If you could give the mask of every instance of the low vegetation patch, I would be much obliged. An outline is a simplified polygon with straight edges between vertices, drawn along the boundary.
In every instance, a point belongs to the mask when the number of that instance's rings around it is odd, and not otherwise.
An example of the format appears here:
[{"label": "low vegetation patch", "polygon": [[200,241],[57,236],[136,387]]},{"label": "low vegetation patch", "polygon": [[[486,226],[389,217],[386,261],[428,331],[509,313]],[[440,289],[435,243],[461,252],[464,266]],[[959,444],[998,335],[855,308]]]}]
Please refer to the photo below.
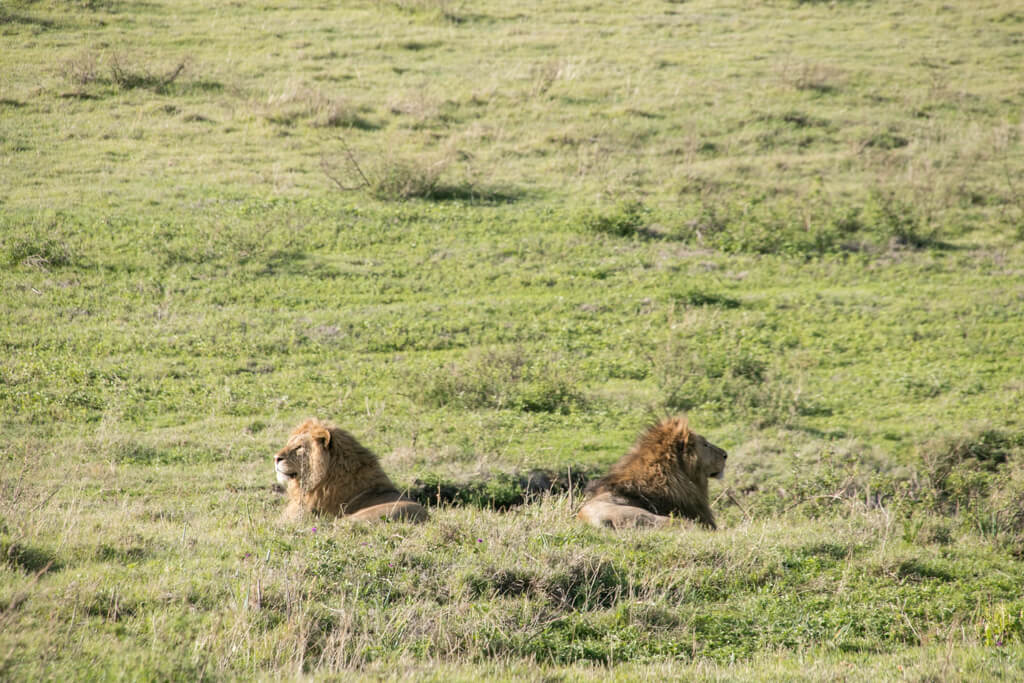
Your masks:
[{"label": "low vegetation patch", "polygon": [[530,355],[523,347],[505,350],[497,349],[473,355],[469,360],[431,371],[419,383],[418,399],[427,405],[448,406],[471,410],[486,409],[508,409],[526,412],[559,413],[566,414],[583,406],[585,400],[573,371],[564,359]]},{"label": "low vegetation patch", "polygon": [[173,83],[187,71],[187,62],[183,61],[164,69],[149,66],[126,54],[117,52],[99,53],[92,51],[86,51],[66,60],[61,67],[61,73],[71,86],[86,88],[93,85],[112,86],[123,91],[138,89],[144,89],[159,94],[167,94]]},{"label": "low vegetation patch", "polygon": [[605,210],[589,210],[582,213],[580,221],[584,228],[592,232],[601,233],[622,237],[644,234],[648,221],[646,208],[641,202],[634,200],[624,200]]},{"label": "low vegetation patch", "polygon": [[695,215],[681,226],[680,235],[686,240],[730,252],[799,254],[810,255],[866,251],[872,252],[940,246],[938,226],[915,203],[889,190],[877,189],[855,200],[824,201],[805,198],[758,196],[740,198],[702,200],[688,208]]}]

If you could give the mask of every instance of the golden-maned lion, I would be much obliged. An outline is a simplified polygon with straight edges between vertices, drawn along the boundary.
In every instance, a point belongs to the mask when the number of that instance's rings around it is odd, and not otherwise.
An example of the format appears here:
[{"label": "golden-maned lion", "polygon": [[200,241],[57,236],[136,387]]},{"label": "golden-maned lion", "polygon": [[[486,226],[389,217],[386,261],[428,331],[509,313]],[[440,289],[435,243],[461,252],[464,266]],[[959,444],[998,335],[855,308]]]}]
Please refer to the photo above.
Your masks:
[{"label": "golden-maned lion", "polygon": [[416,521],[426,520],[429,515],[423,506],[402,496],[382,469],[375,454],[363,446],[348,432],[315,419],[308,419],[293,431],[284,448],[274,456],[277,479],[284,487],[289,500],[284,514],[287,519],[297,519],[307,512],[337,515],[356,520],[398,519]]},{"label": "golden-maned lion", "polygon": [[669,521],[669,515],[676,514],[693,519],[712,529],[716,528],[708,499],[708,477],[723,478],[727,453],[690,430],[684,417],[667,418],[650,427],[638,439],[629,452],[614,465],[606,476],[589,484],[586,490],[587,499],[577,516],[597,527],[628,528],[647,526],[661,526]]}]

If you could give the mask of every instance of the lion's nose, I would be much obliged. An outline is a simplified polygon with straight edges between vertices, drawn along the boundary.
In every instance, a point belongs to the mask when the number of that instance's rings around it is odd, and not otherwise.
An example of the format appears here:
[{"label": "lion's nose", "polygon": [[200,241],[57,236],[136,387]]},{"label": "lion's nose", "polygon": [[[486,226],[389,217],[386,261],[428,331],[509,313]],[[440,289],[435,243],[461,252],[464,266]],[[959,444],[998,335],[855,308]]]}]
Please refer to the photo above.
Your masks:
[{"label": "lion's nose", "polygon": [[274,455],[274,461],[276,465],[278,463],[285,458],[279,454]]}]

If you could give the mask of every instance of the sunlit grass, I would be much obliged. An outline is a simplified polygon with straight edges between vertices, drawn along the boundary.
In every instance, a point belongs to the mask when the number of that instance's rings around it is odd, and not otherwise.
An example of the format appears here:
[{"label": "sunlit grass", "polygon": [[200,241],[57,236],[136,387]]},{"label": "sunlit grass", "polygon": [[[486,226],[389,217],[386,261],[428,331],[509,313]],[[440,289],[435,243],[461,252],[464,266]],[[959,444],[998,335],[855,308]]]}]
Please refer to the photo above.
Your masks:
[{"label": "sunlit grass", "polygon": [[[431,678],[954,679],[1013,678],[1022,669],[1024,524],[1022,333],[1024,202],[1020,74],[1021,12],[1010,2],[818,2],[460,3],[436,0],[307,5],[14,0],[0,16],[0,678],[241,678],[352,675]],[[730,453],[725,482],[711,486],[717,533],[682,522],[670,530],[612,536],[576,522],[581,480],[608,467],[650,421],[677,412]],[[433,506],[428,524],[363,527],[329,519],[298,526],[281,523],[270,458],[297,421],[314,415],[339,423],[376,451],[396,484]]]}]

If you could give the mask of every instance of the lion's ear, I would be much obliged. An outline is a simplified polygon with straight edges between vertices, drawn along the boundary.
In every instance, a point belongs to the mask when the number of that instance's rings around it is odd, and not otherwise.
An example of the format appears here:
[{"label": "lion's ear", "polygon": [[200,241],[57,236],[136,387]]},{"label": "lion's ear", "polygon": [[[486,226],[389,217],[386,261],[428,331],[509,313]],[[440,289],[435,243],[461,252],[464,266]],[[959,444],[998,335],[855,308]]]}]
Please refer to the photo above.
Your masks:
[{"label": "lion's ear", "polygon": [[329,444],[331,439],[330,431],[321,425],[317,425],[310,430],[310,436],[321,443],[322,447],[326,448]]}]

